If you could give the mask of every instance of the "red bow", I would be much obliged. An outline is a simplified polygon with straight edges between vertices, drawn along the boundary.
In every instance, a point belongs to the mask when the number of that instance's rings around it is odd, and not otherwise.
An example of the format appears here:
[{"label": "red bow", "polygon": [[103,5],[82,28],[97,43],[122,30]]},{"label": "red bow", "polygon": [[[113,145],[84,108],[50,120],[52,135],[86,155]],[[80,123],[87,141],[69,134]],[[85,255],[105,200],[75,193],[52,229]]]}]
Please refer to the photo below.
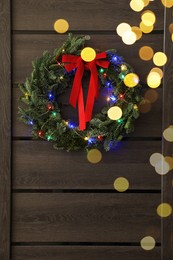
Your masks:
[{"label": "red bow", "polygon": [[[98,79],[97,67],[96,65],[100,66],[104,68],[108,68],[110,62],[101,59],[107,58],[106,57],[106,52],[102,52],[102,53],[97,54],[95,59],[93,61],[85,63],[80,56],[70,55],[63,55],[62,58],[62,62],[68,63],[70,63],[65,65],[65,68],[67,72],[69,72],[76,68],[77,68],[73,84],[72,89],[70,96],[70,103],[75,109],[76,107],[77,100],[78,102],[79,125],[79,130],[85,130],[86,126],[86,122],[90,121],[92,117],[92,112],[94,104],[94,98],[98,98],[99,94]],[[83,74],[85,69],[90,70],[91,73],[89,86],[87,99],[86,102],[86,109],[84,109],[84,100],[82,86],[82,80]]]}]

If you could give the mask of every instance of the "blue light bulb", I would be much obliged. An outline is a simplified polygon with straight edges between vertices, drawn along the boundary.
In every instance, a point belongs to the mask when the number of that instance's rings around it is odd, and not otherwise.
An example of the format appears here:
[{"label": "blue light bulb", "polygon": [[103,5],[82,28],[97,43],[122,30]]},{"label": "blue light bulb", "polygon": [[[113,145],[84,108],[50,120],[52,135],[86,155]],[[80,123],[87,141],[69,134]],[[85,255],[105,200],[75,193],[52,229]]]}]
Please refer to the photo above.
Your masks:
[{"label": "blue light bulb", "polygon": [[114,102],[118,99],[112,94],[110,97],[110,99]]},{"label": "blue light bulb", "polygon": [[29,120],[28,123],[29,125],[33,125],[33,121],[31,120]]},{"label": "blue light bulb", "polygon": [[52,93],[51,92],[48,94],[49,100],[53,100],[54,97]]}]

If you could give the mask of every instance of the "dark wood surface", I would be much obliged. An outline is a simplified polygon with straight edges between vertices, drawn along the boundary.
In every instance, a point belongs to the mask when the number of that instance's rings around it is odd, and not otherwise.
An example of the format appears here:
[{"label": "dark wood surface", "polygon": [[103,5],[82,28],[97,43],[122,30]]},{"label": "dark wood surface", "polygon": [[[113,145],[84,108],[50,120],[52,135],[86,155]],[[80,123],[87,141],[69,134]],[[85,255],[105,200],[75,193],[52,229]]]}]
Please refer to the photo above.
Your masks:
[{"label": "dark wood surface", "polygon": [[113,260],[117,259],[120,260],[133,260],[135,255],[136,260],[144,260],[148,259],[157,260],[160,258],[160,247],[156,247],[155,249],[150,251],[146,251],[142,250],[139,246],[123,246],[125,247],[117,246],[104,246],[100,247],[96,246],[56,246],[52,247],[44,246],[26,246],[21,247],[13,246],[13,260],[55,260],[59,259],[64,260],[89,260],[87,259],[94,260],[105,260],[106,255],[106,259]]},{"label": "dark wood surface", "polygon": [[144,237],[149,234],[154,237],[157,242],[160,242],[160,234],[161,222],[156,213],[156,208],[160,201],[160,194],[127,194],[115,193],[111,194],[79,193],[27,193],[21,194],[16,192],[13,196],[13,228],[12,241],[15,242],[97,242],[139,242]]},{"label": "dark wood surface", "polygon": [[103,152],[103,158],[100,164],[92,164],[87,161],[86,154],[85,152],[75,152],[57,151],[52,148],[52,144],[44,141],[15,141],[13,145],[13,188],[18,189],[98,189],[108,189],[113,190],[113,183],[116,178],[122,176],[127,177],[130,183],[130,189],[143,189],[158,190],[161,188],[160,177],[155,173],[154,168],[150,166],[149,161],[150,155],[155,152],[161,152],[161,142],[155,141],[127,141],[121,142],[121,144],[116,151],[110,152]]},{"label": "dark wood surface", "polygon": [[[165,50],[168,57],[168,62],[165,67],[164,87],[163,106],[163,130],[167,128],[168,126],[173,125],[173,79],[172,75],[173,67],[173,49],[171,37],[170,33],[168,29],[170,24],[172,23],[172,10],[166,10],[167,16],[165,27]],[[172,242],[173,226],[173,214],[167,218],[162,219],[162,231],[163,253],[163,259],[166,260],[173,259],[173,246]],[[173,205],[173,187],[172,176],[173,170],[166,175],[162,177],[162,201]],[[163,152],[165,156],[173,156],[173,143],[167,141],[163,138],[162,142]]]},{"label": "dark wood surface", "polygon": [[10,4],[10,0],[2,0],[0,4],[0,55],[1,59],[0,68],[0,121],[1,119],[0,128],[0,259],[4,260],[8,260],[10,256],[10,197],[11,163],[11,129],[10,131],[11,123],[11,114],[10,116],[11,108],[11,85],[10,87],[11,82],[10,78],[11,70],[10,63],[11,65],[10,57],[11,59],[10,50]]},{"label": "dark wood surface", "polygon": [[[13,8],[14,12],[13,19],[13,28],[16,30],[52,30],[54,22],[58,19],[61,18],[67,19],[70,25],[70,30],[89,30],[93,31],[98,30],[110,30],[114,31],[117,26],[120,22],[127,22],[133,25],[138,25],[140,22],[140,13],[135,13],[131,10],[129,5],[129,1],[125,0],[121,1],[115,1],[109,0],[105,1],[101,0],[90,1],[86,0],[72,0],[74,1],[68,0],[64,1],[50,0],[49,1],[43,0],[22,0],[24,1],[17,0],[13,0]],[[163,7],[159,1],[157,1],[157,4],[153,3],[145,9],[151,9],[157,13],[157,18],[156,29],[163,29]]]},{"label": "dark wood surface", "polygon": [[[37,57],[42,56],[44,50],[49,50],[51,53],[55,49],[61,46],[67,37],[67,35],[63,35],[54,34],[56,35],[42,34],[14,34],[13,37],[13,83],[20,83],[24,82],[26,78],[30,75],[32,67],[31,62]],[[144,35],[142,39],[133,45],[129,46],[123,44],[121,38],[116,35],[108,35],[104,34],[100,35],[96,33],[97,34],[91,35],[91,40],[86,41],[86,45],[91,46],[94,48],[98,48],[103,51],[113,48],[116,49],[118,54],[123,56],[126,62],[130,64],[134,69],[136,73],[140,75],[141,82],[146,82],[146,78],[150,70],[153,66],[152,60],[148,62],[140,60],[138,53],[140,48],[145,45],[151,46],[155,52],[163,50],[163,34],[149,35]]]}]

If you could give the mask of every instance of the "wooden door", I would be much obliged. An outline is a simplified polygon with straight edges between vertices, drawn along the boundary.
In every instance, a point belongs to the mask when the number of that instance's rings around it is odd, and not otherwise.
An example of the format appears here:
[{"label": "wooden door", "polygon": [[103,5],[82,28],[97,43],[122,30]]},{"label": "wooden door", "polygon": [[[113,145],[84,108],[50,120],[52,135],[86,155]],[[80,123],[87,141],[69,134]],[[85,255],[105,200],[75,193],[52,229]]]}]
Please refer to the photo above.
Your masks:
[{"label": "wooden door", "polygon": [[[138,25],[141,14],[132,12],[127,1],[108,1],[97,0],[93,1],[85,0],[80,1],[30,0],[0,0],[0,30],[1,42],[0,51],[1,55],[0,86],[0,197],[0,259],[5,260],[9,259],[18,260],[51,260],[56,259],[65,260],[110,259],[128,260],[136,258],[138,260],[153,259],[171,260],[173,256],[172,245],[172,217],[160,218],[156,213],[157,206],[162,202],[172,203],[172,179],[171,172],[163,177],[158,176],[148,161],[152,153],[160,152],[167,156],[172,156],[172,146],[162,138],[162,133],[165,128],[172,124],[173,119],[172,56],[172,47],[171,36],[168,28],[172,18],[172,8],[164,9],[160,1],[151,2],[150,7],[157,15],[157,21],[155,29],[151,34],[144,35],[142,39],[132,46],[125,46],[115,32],[115,27],[124,20],[132,25]],[[138,58],[138,51],[141,46],[148,45],[152,47],[155,52],[164,50],[168,57],[162,86],[157,90],[159,97],[149,113],[141,115],[140,119],[136,122],[135,132],[123,140],[120,147],[115,151],[102,153],[103,157],[102,162],[94,166],[87,161],[85,152],[68,153],[64,151],[55,151],[50,143],[31,139],[31,128],[25,126],[17,120],[18,99],[20,95],[18,84],[24,82],[31,71],[31,61],[38,56],[45,50],[52,51],[66,39],[67,35],[58,35],[53,30],[53,22],[59,18],[66,18],[70,24],[70,31],[76,34],[87,34],[91,35],[90,46],[105,50],[114,47],[131,64],[144,82],[149,69],[153,66],[152,62],[146,63]],[[130,184],[129,190],[124,193],[117,193],[113,187],[114,180],[120,176],[127,178]],[[146,236],[152,236],[157,241],[154,249],[149,251],[143,250],[140,245],[140,240]]]}]

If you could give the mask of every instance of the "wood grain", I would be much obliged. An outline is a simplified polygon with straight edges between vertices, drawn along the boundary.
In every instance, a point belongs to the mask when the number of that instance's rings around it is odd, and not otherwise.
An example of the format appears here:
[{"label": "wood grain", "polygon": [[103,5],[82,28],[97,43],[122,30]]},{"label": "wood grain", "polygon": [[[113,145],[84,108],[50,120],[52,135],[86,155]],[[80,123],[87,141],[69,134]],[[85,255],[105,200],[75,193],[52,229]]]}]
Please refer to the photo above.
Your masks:
[{"label": "wood grain", "polygon": [[70,242],[123,242],[127,241],[132,242],[139,242],[144,236],[149,235],[153,236],[157,242],[160,242],[160,228],[161,222],[156,213],[156,208],[160,200],[160,194],[137,194],[123,194],[119,193],[111,194],[98,194],[92,193],[88,194],[80,193],[82,194],[68,193],[64,194],[60,193],[54,193],[50,194],[42,193],[35,193],[31,194],[27,193],[21,194],[13,194],[13,228],[12,241],[15,242]]},{"label": "wood grain", "polygon": [[[140,117],[136,120],[135,125],[135,131],[127,136],[130,137],[161,137],[162,133],[162,92],[163,92],[162,88],[160,88],[155,91],[158,93],[158,99],[155,103],[151,104],[151,110],[147,113],[141,113]],[[19,121],[18,108],[19,106],[23,106],[22,102],[19,101],[19,96],[23,95],[21,91],[16,87],[17,88],[13,88],[13,130],[12,132],[14,137],[31,137],[32,133],[31,131],[32,131],[30,126],[24,124],[23,122]],[[63,108],[63,112],[66,116],[66,118],[70,118],[74,117],[74,112],[70,105],[69,106],[65,105]],[[145,92],[150,89],[148,88],[143,90]],[[69,101],[66,97],[67,105]]]},{"label": "wood grain", "polygon": [[13,146],[14,155],[13,156],[13,188],[22,189],[102,189],[108,189],[113,190],[113,183],[116,178],[120,176],[127,177],[130,183],[130,189],[151,189],[158,190],[161,188],[160,183],[160,176],[156,174],[154,168],[149,163],[149,158],[153,152],[161,152],[161,141],[126,141],[122,142],[115,151],[102,153],[103,157],[102,161],[97,164],[92,164],[87,161],[86,154],[85,152],[75,152],[57,151],[53,149],[51,143],[43,141],[14,141]]},{"label": "wood grain", "polygon": [[11,82],[10,75],[11,71],[10,62],[10,16],[10,0],[2,0],[0,4],[0,55],[1,59],[0,68],[0,117],[1,121],[0,126],[0,259],[4,260],[9,259],[10,255],[10,197],[11,163],[11,138],[10,136],[11,132],[10,128],[11,124],[11,106],[10,102],[11,98]]},{"label": "wood grain", "polygon": [[28,246],[24,246],[20,247],[18,246],[14,246],[12,252],[13,260],[48,260],[46,259],[53,260],[58,260],[56,259],[67,260],[96,260],[96,259],[103,260],[107,259],[112,260],[118,259],[119,260],[133,260],[135,255],[137,260],[144,260],[148,259],[157,260],[161,258],[161,252],[160,247],[155,247],[154,250],[148,251],[143,250],[139,247],[130,246],[98,246],[86,246],[88,247],[80,246],[52,246],[54,247],[48,246],[34,246],[36,247]]},{"label": "wood grain", "polygon": [[[49,35],[43,34],[39,35],[29,34],[20,35],[13,35],[13,83],[20,83],[24,82],[26,78],[30,75],[32,68],[31,64],[34,59],[43,55],[43,51],[47,50],[51,52],[55,49],[60,47],[67,37],[68,36],[62,35]],[[145,45],[149,45],[153,48],[155,52],[163,50],[163,35],[143,35],[142,41],[138,41],[135,45],[128,46],[122,43],[121,37],[114,35],[100,35],[96,34],[91,36],[91,40],[86,41],[86,45],[102,50],[102,51],[113,48],[116,49],[118,54],[123,56],[126,62],[130,64],[134,68],[135,72],[139,75],[142,82],[145,82],[148,74],[153,65],[152,61],[147,62],[140,60],[138,53],[141,46]]]},{"label": "wood grain", "polygon": [[[119,23],[126,21],[132,25],[138,25],[140,22],[140,13],[137,13],[131,10],[129,5],[129,1],[125,0],[118,1],[106,0],[108,1],[98,0],[94,1],[88,0],[74,0],[72,1],[68,0],[64,1],[58,0],[48,0],[50,1],[42,0],[22,0],[24,1],[17,0],[13,0],[13,30],[53,30],[53,25],[56,20],[60,18],[66,19],[70,25],[70,30],[115,30]],[[154,1],[147,9],[153,10],[157,16],[156,29],[163,29],[163,7],[159,1]]]},{"label": "wood grain", "polygon": [[[172,22],[172,14],[173,8],[166,10],[166,14],[165,35],[165,51],[168,58],[168,61],[165,67],[164,84],[164,88],[163,111],[163,130],[167,128],[168,126],[173,125],[173,79],[172,75],[173,69],[173,49],[171,37],[169,30],[168,31],[169,26]],[[162,229],[163,251],[163,260],[173,259],[173,245],[172,241],[173,227],[173,215],[169,216],[170,217],[162,219]],[[162,181],[162,201],[173,205],[173,190],[172,171],[167,174],[167,175],[163,176]],[[173,156],[173,143],[166,141],[163,137],[163,152],[165,156]]]}]

